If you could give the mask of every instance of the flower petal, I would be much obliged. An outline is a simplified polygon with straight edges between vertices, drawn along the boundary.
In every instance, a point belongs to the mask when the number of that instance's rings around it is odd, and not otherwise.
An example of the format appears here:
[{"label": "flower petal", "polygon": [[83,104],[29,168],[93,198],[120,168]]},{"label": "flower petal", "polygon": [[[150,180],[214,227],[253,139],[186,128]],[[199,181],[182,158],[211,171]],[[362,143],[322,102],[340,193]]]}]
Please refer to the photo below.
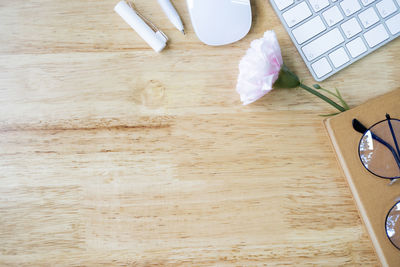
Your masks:
[{"label": "flower petal", "polygon": [[280,70],[283,64],[280,47],[274,31],[267,31],[262,38],[254,40],[251,44],[245,55],[241,60],[239,64],[239,71],[238,80],[236,88],[244,105],[254,102],[263,96],[271,90],[274,83],[278,78]]}]

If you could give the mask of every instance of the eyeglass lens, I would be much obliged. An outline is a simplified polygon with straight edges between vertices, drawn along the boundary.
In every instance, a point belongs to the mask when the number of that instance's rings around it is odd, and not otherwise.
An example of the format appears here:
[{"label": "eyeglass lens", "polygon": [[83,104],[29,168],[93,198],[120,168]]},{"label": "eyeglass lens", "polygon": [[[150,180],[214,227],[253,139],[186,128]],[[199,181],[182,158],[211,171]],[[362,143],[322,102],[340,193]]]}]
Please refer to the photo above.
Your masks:
[{"label": "eyeglass lens", "polygon": [[387,235],[390,240],[396,247],[400,249],[400,202],[397,202],[391,209],[388,214],[386,220],[386,231]]},{"label": "eyeglass lens", "polygon": [[[364,133],[359,145],[359,152],[360,158],[365,168],[377,176],[385,178],[399,178],[400,176],[399,156],[397,151],[395,142],[389,126],[388,120],[385,120],[376,124]],[[398,142],[400,142],[400,121],[395,119],[390,120],[394,134]],[[391,146],[392,150],[377,140],[376,136]]]}]

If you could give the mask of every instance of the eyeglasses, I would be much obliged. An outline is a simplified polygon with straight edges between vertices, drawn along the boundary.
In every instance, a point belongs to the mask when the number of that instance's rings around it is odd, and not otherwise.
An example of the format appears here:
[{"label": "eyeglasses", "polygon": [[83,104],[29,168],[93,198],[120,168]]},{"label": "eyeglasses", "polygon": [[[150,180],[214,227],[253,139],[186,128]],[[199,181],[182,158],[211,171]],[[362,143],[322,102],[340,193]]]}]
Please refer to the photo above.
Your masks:
[{"label": "eyeglasses", "polygon": [[[386,114],[386,119],[376,123],[369,128],[365,127],[361,122],[356,119],[353,119],[353,129],[363,134],[359,143],[358,150],[360,160],[364,167],[371,173],[377,177],[390,180],[389,186],[400,180],[400,152],[398,140],[400,142],[400,120],[391,118],[390,115]],[[395,247],[400,250],[400,200],[394,204],[387,214],[385,222],[386,234],[388,238]]]}]

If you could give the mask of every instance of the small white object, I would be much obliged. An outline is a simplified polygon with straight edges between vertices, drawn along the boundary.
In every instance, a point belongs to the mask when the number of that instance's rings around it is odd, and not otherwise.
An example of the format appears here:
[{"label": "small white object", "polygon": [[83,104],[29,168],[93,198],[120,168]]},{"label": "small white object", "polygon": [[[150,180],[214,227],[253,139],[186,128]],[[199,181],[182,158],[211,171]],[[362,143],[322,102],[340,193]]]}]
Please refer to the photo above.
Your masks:
[{"label": "small white object", "polygon": [[329,1],[327,0],[309,0],[309,2],[315,12],[317,12],[321,10],[329,5]]},{"label": "small white object", "polygon": [[365,28],[369,28],[370,27],[374,24],[379,21],[378,15],[376,13],[372,7],[369,8],[359,14],[358,16],[361,22]]},{"label": "small white object", "polygon": [[397,9],[393,1],[391,0],[384,0],[376,4],[376,6],[380,14],[383,18],[385,18],[395,12]]},{"label": "small white object", "polygon": [[282,10],[291,5],[294,3],[294,0],[274,0],[275,3],[279,10]]},{"label": "small white object", "polygon": [[328,25],[328,26],[332,26],[341,21],[342,19],[343,21],[343,16],[338,7],[337,6],[333,6],[333,7],[324,12],[323,11],[323,16]]},{"label": "small white object", "polygon": [[343,23],[341,26],[342,29],[347,38],[350,38],[362,31],[361,27],[355,18],[353,18]]},{"label": "small white object", "polygon": [[217,46],[229,44],[238,41],[247,35],[251,27],[252,21],[252,16],[250,0],[187,0],[187,3],[191,19],[195,32],[199,39],[204,43],[208,45]]},{"label": "small white object", "polygon": [[337,68],[341,66],[349,61],[349,58],[346,52],[342,46],[341,48],[340,48],[329,54],[329,57],[336,69]]},{"label": "small white object", "polygon": [[353,58],[355,58],[360,55],[367,51],[367,49],[364,43],[360,37],[357,38],[346,44],[346,46],[350,53]]},{"label": "small white object", "polygon": [[311,65],[316,74],[318,78],[320,78],[324,76],[333,70],[326,58],[325,57],[317,61]]},{"label": "small white object", "polygon": [[312,13],[309,8],[307,4],[304,2],[302,2],[282,14],[283,17],[289,27],[292,27],[304,20],[312,15]]},{"label": "small white object", "polygon": [[386,24],[389,30],[393,35],[398,33],[399,31],[400,33],[400,13],[399,13],[386,21]]},{"label": "small white object", "polygon": [[349,16],[361,9],[361,7],[358,1],[359,0],[343,0],[340,4],[340,5],[346,16]]},{"label": "small white object", "polygon": [[134,9],[124,1],[121,1],[115,6],[114,11],[122,17],[124,21],[142,37],[156,52],[162,51],[165,47],[168,39],[165,34],[158,30],[153,30],[142,18]]},{"label": "small white object", "polygon": [[315,36],[326,29],[325,24],[324,24],[319,16],[318,16],[295,28],[292,32],[293,34],[298,43],[301,44]]},{"label": "small white object", "polygon": [[180,31],[184,34],[185,33],[184,30],[183,24],[181,20],[179,15],[174,7],[170,1],[171,0],[158,0],[158,2],[162,8],[164,12],[167,16],[173,25]]},{"label": "small white object", "polygon": [[321,36],[304,46],[302,49],[308,60],[310,61],[318,57],[331,49],[344,42],[344,39],[340,31],[336,28]]},{"label": "small white object", "polygon": [[377,45],[385,40],[389,38],[389,36],[385,28],[382,24],[381,24],[377,26],[364,34],[365,39],[371,48]]}]

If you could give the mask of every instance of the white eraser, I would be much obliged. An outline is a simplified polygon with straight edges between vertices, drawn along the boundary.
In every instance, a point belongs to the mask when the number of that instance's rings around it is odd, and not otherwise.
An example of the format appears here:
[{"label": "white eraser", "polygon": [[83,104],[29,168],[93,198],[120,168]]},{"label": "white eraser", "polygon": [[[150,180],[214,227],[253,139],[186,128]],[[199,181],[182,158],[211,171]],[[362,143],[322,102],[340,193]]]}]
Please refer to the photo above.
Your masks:
[{"label": "white eraser", "polygon": [[146,22],[124,1],[121,1],[115,6],[114,11],[122,17],[126,23],[140,35],[156,52],[160,52],[165,48],[167,40],[166,36],[161,33],[160,31],[154,32]]}]

